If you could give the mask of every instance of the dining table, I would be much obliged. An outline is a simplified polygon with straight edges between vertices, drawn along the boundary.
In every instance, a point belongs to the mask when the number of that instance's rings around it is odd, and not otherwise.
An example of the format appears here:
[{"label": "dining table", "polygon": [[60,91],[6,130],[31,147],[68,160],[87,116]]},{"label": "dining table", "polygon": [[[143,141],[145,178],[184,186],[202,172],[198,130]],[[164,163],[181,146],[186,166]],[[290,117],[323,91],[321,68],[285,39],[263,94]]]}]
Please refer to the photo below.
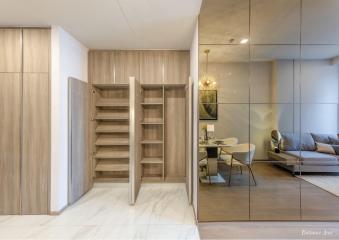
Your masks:
[{"label": "dining table", "polygon": [[[199,148],[203,148],[206,149],[208,161],[209,175],[210,176],[217,176],[218,174],[218,161],[220,152],[220,148],[227,147],[229,147],[234,146],[226,143],[221,139],[211,139],[207,140],[199,140]],[[197,160],[200,161],[200,159]]]}]

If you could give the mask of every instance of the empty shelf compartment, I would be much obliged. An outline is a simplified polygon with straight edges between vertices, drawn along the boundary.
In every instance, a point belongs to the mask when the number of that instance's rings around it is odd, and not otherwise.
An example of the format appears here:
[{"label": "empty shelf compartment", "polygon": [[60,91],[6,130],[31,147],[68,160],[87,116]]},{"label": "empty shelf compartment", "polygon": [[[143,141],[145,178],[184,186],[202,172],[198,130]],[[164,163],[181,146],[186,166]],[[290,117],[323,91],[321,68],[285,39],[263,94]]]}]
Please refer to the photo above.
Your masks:
[{"label": "empty shelf compartment", "polygon": [[115,138],[101,137],[96,140],[95,145],[100,146],[128,146],[129,144],[129,139],[127,138]]},{"label": "empty shelf compartment", "polygon": [[141,105],[146,106],[162,106],[163,104],[163,102],[144,102],[142,103],[141,104]]},{"label": "empty shelf compartment", "polygon": [[161,144],[164,142],[161,140],[143,140],[142,139],[141,144]]},{"label": "empty shelf compartment", "polygon": [[96,102],[96,106],[99,107],[113,107],[122,108],[129,107],[129,103],[128,99],[100,99]]},{"label": "empty shelf compartment", "polygon": [[96,132],[99,133],[128,133],[129,131],[129,126],[127,125],[98,125],[96,129]]},{"label": "empty shelf compartment", "polygon": [[96,120],[128,120],[129,118],[129,114],[128,112],[124,113],[113,113],[103,112],[99,112],[95,117]]},{"label": "empty shelf compartment", "polygon": [[120,171],[129,171],[129,164],[127,163],[124,164],[120,163],[116,163],[100,162],[96,165],[95,170],[96,171],[107,171],[111,172]]},{"label": "empty shelf compartment", "polygon": [[163,159],[160,157],[145,157],[141,159],[141,164],[161,164],[163,163]]},{"label": "empty shelf compartment", "polygon": [[97,159],[128,159],[129,157],[129,152],[127,151],[98,151],[95,155],[94,157]]}]

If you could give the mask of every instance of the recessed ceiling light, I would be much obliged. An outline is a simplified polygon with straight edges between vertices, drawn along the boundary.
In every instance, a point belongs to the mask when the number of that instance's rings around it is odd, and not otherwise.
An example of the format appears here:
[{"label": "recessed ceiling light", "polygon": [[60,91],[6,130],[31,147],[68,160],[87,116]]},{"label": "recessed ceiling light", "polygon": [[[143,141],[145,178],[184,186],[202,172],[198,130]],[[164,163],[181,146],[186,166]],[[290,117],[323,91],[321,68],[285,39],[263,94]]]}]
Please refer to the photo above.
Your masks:
[{"label": "recessed ceiling light", "polygon": [[249,40],[250,39],[244,38],[240,40],[240,44],[246,44]]}]

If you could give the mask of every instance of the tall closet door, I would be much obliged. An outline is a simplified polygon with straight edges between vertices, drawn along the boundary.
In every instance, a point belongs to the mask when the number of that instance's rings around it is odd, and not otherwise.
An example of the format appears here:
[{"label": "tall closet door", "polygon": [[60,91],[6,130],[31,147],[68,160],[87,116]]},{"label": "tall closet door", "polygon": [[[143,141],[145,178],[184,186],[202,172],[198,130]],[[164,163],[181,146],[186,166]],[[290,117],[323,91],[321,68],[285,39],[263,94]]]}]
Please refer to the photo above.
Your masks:
[{"label": "tall closet door", "polygon": [[20,134],[21,102],[21,56],[22,54],[21,29],[0,29],[0,117],[0,134],[1,132],[0,141],[0,215],[7,214],[20,214]]},{"label": "tall closet door", "polygon": [[0,101],[1,105],[0,110],[0,130],[1,134],[0,141],[0,215],[5,214],[20,214],[20,112],[21,106],[20,101],[21,97],[20,84],[20,73],[0,73]]},{"label": "tall closet door", "polygon": [[24,68],[23,78],[22,111],[23,116],[22,133],[22,195],[22,214],[46,214],[48,211],[48,185],[50,150],[50,131],[49,102],[49,64],[50,42],[50,30],[42,29],[25,29],[23,32],[23,58]]},{"label": "tall closet door", "polygon": [[23,32],[23,73],[49,73],[50,46],[50,29],[24,29]]},{"label": "tall closet door", "polygon": [[69,179],[68,183],[69,187],[68,196],[68,200],[69,204],[73,204],[75,202],[89,190],[92,186],[91,175],[92,168],[91,167],[92,162],[88,156],[88,108],[89,104],[88,97],[88,86],[86,82],[73,78],[68,78],[68,97],[69,101],[68,105],[69,133],[69,173]]},{"label": "tall closet door", "polygon": [[21,45],[22,45],[21,29],[0,29],[0,72],[3,73],[20,73],[21,71],[22,49]]},{"label": "tall closet door", "polygon": [[46,214],[48,209],[48,177],[49,155],[49,99],[48,95],[49,89],[48,78],[48,74],[38,73],[26,73],[23,77],[23,129],[22,136],[23,140],[22,159],[22,214]]}]

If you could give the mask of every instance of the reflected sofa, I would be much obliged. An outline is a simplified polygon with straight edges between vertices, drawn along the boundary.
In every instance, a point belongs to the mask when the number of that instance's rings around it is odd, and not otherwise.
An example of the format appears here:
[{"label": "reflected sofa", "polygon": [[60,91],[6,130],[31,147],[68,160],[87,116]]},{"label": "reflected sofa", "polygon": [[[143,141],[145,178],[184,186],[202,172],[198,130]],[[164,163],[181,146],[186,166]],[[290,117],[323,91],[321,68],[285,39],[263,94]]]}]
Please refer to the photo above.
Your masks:
[{"label": "reflected sofa", "polygon": [[268,153],[269,159],[276,165],[278,165],[290,171],[294,174],[301,172],[312,172],[317,173],[321,172],[325,173],[332,172],[339,172],[339,140],[338,135],[333,134],[299,133],[284,133],[274,129],[271,133],[271,149]]}]

